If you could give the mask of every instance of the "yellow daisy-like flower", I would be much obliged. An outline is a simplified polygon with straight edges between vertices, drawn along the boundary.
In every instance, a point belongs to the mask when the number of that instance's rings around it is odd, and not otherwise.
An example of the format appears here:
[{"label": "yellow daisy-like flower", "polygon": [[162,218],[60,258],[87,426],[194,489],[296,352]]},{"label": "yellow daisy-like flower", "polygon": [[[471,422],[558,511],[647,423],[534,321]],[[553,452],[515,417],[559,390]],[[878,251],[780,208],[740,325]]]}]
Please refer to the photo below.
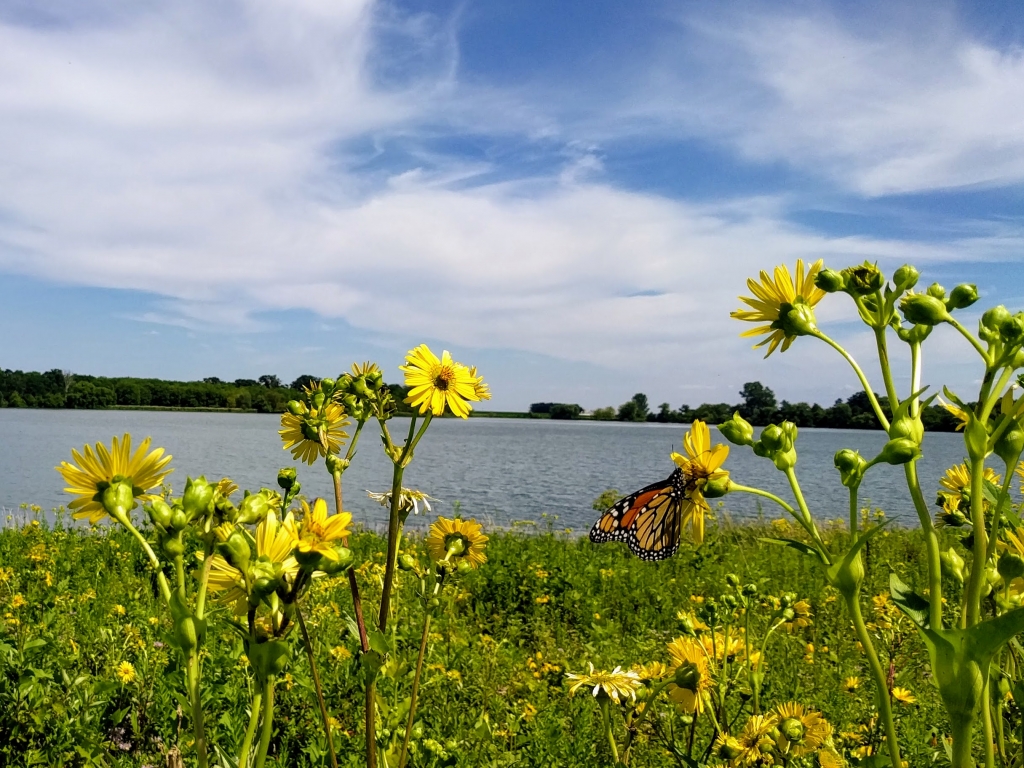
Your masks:
[{"label": "yellow daisy-like flower", "polygon": [[488,385],[484,382],[483,377],[478,374],[476,366],[472,366],[470,369],[470,375],[475,381],[474,386],[478,399],[482,401],[491,399],[491,393]]},{"label": "yellow daisy-like flower", "polygon": [[467,521],[459,518],[449,519],[440,516],[431,526],[426,541],[429,556],[436,562],[447,562],[450,556],[452,560],[464,559],[471,567],[477,568],[487,560],[484,550],[489,537],[483,534],[481,525],[473,519]]},{"label": "yellow daisy-like flower", "polygon": [[114,436],[110,450],[103,443],[96,443],[94,452],[87,444],[80,453],[72,448],[72,453],[75,463],[63,462],[56,469],[63,477],[68,486],[65,491],[77,497],[68,504],[75,519],[88,518],[92,525],[109,515],[102,502],[103,491],[111,485],[115,478],[131,479],[133,498],[143,502],[155,500],[159,495],[148,492],[160,486],[166,476],[174,471],[167,466],[173,457],[169,455],[164,456],[164,448],[157,448],[148,453],[152,438],[146,438],[133,454],[131,450],[131,435],[125,434],[121,440]]},{"label": "yellow daisy-like flower", "polygon": [[[261,560],[273,567],[274,572],[285,579],[293,579],[300,567],[292,553],[295,547],[295,538],[291,531],[295,524],[291,512],[281,521],[273,510],[256,528],[255,541],[257,561]],[[221,602],[234,605],[235,615],[246,615],[250,587],[249,576],[232,565],[222,556],[218,554],[212,558],[208,588],[212,593],[217,593]]]},{"label": "yellow daisy-like flower", "polygon": [[891,692],[892,699],[902,704],[909,705],[916,703],[917,700],[913,693],[908,689],[901,687],[894,687]]},{"label": "yellow daisy-like flower", "polygon": [[767,334],[767,338],[757,344],[755,348],[769,344],[766,358],[781,345],[782,352],[786,351],[797,335],[783,327],[786,316],[795,306],[800,305],[811,309],[827,294],[813,283],[823,264],[820,259],[810,266],[805,274],[803,260],[796,261],[795,280],[785,265],[775,267],[774,278],[762,269],[759,283],[752,278],[747,280],[747,286],[755,296],[738,298],[751,308],[732,312],[731,317],[747,322],[768,323],[742,333],[741,337],[752,337]]},{"label": "yellow daisy-like flower", "polygon": [[671,659],[670,672],[675,678],[668,688],[669,697],[686,712],[699,714],[703,710],[707,693],[714,683],[706,651],[695,639],[687,637],[679,637],[668,643],[667,649]]},{"label": "yellow daisy-like flower", "polygon": [[331,560],[338,561],[338,555],[335,549],[335,542],[346,538],[350,535],[349,525],[353,517],[348,511],[329,516],[325,499],[316,499],[311,509],[306,501],[301,501],[302,511],[301,519],[297,523],[291,515],[284,525],[293,538],[296,550],[302,554],[317,553]]},{"label": "yellow daisy-like flower", "polygon": [[852,693],[860,687],[861,681],[859,677],[855,676],[850,676],[843,680],[842,686],[845,691]]},{"label": "yellow daisy-like flower", "polygon": [[122,661],[115,670],[115,674],[119,681],[124,684],[128,684],[132,682],[136,679],[136,671],[133,665],[127,661]]},{"label": "yellow daisy-like flower", "polygon": [[636,673],[640,680],[645,683],[658,681],[666,677],[669,672],[668,668],[665,664],[655,661],[644,664],[634,665],[631,669],[632,672]]},{"label": "yellow daisy-like flower", "polygon": [[592,695],[596,698],[606,696],[616,703],[620,703],[620,699],[628,698],[635,702],[637,692],[641,686],[641,682],[636,673],[629,671],[623,672],[619,666],[610,672],[601,670],[595,671],[592,663],[588,663],[589,672],[585,674],[567,674],[566,678],[573,683],[568,692],[573,695],[582,688],[592,689]]},{"label": "yellow daisy-like flower", "polygon": [[937,398],[939,404],[957,420],[956,431],[962,431],[966,426],[970,417],[965,411],[955,404],[947,403],[941,396]]},{"label": "yellow daisy-like flower", "polygon": [[711,508],[705,498],[703,492],[708,483],[728,477],[728,471],[720,469],[729,454],[729,447],[723,444],[711,445],[710,431],[703,421],[695,419],[684,439],[684,448],[686,456],[673,452],[671,458],[681,470],[686,481],[685,499],[681,502],[681,526],[690,530],[691,539],[698,544],[702,543],[704,535],[705,519]]},{"label": "yellow daisy-like flower", "polygon": [[818,754],[818,762],[819,768],[846,768],[846,761],[833,748],[824,748]]},{"label": "yellow daisy-like flower", "polygon": [[727,658],[731,661],[737,658],[741,658],[745,655],[746,645],[743,633],[737,628],[730,627],[726,632],[717,631],[700,636],[699,641],[707,656],[720,664]]},{"label": "yellow daisy-like flower", "polygon": [[[961,502],[968,503],[971,482],[970,469],[965,462],[947,469],[944,476],[940,480],[940,485],[944,490],[939,490],[939,497],[943,499],[943,507],[946,512],[951,514],[959,511]],[[989,467],[985,467],[984,472],[984,479],[997,485],[1001,482],[1001,476]],[[988,501],[983,501],[983,505],[987,511],[989,506]]]},{"label": "yellow daisy-like flower", "polygon": [[772,712],[764,715],[753,715],[749,718],[742,731],[736,740],[739,744],[740,752],[737,756],[733,758],[732,766],[742,767],[765,764],[762,759],[773,749],[774,745],[769,735],[778,723],[777,717]]},{"label": "yellow daisy-like flower", "polygon": [[446,409],[456,416],[467,418],[472,408],[467,401],[480,401],[482,391],[489,397],[489,393],[482,378],[475,374],[475,370],[453,360],[449,352],[445,349],[440,360],[424,343],[407,353],[406,364],[399,367],[405,374],[405,384],[410,390],[405,402],[418,409],[421,414],[429,412],[440,417]]},{"label": "yellow daisy-like flower", "polygon": [[798,757],[816,752],[832,738],[832,727],[819,712],[806,708],[797,702],[790,702],[777,706],[774,710],[777,719],[779,734],[778,746],[782,752]]},{"label": "yellow daisy-like flower", "polygon": [[311,465],[320,457],[338,453],[343,442],[349,436],[343,429],[348,424],[343,407],[332,401],[327,401],[320,408],[303,406],[303,412],[297,415],[289,411],[282,414],[280,435],[284,444],[283,449],[291,451],[293,458]]}]

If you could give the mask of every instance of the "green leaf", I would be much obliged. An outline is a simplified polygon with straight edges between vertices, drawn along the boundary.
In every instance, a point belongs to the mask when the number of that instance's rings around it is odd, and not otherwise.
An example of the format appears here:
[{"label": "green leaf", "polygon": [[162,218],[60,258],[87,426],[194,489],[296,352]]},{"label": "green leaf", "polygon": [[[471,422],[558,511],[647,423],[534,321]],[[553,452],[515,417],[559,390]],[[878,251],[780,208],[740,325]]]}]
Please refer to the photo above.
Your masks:
[{"label": "green leaf", "polygon": [[901,611],[911,619],[918,627],[923,629],[929,627],[930,602],[912,590],[912,588],[905,584],[896,573],[891,573],[890,578],[890,591],[893,601]]},{"label": "green leaf", "polygon": [[392,650],[390,646],[386,635],[379,630],[373,629],[368,634],[368,642],[371,649],[381,655],[385,655]]},{"label": "green leaf", "polygon": [[820,552],[817,548],[804,542],[793,539],[783,538],[760,538],[759,540],[762,542],[794,549],[804,554],[816,558],[819,562],[826,563]]},{"label": "green leaf", "polygon": [[945,386],[943,386],[943,392],[948,399],[963,410],[967,411],[967,407],[961,399],[954,393]]},{"label": "green leaf", "polygon": [[37,638],[26,641],[22,650],[27,651],[43,647],[47,645],[47,640],[39,638]]}]

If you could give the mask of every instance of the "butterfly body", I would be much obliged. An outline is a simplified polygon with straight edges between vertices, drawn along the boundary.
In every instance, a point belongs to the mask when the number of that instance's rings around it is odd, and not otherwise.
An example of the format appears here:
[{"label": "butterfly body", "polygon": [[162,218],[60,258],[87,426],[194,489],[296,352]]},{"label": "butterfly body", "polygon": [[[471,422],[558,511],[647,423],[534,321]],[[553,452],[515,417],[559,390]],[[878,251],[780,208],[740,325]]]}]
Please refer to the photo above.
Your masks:
[{"label": "butterfly body", "polygon": [[669,558],[678,551],[683,520],[682,507],[686,498],[687,484],[693,480],[678,468],[665,480],[647,486],[621,499],[605,512],[592,528],[589,537],[592,542],[625,541],[634,555],[644,560],[655,561]]}]

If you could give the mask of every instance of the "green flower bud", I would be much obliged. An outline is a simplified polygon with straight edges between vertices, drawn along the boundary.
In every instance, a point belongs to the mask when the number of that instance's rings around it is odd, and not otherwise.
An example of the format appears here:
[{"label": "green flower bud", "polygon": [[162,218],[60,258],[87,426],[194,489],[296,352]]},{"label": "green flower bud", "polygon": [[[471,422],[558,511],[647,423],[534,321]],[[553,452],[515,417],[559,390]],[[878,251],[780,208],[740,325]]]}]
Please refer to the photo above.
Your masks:
[{"label": "green flower bud", "polygon": [[757,746],[759,751],[763,754],[770,754],[775,748],[775,743],[771,737],[767,736],[763,736],[758,741]]},{"label": "green flower bud", "polygon": [[823,269],[816,274],[815,279],[815,286],[828,293],[833,293],[843,290],[845,286],[845,281],[842,273],[831,269]]},{"label": "green flower bud", "polygon": [[739,576],[733,573],[728,573],[725,577],[726,584],[730,587],[736,589],[740,584],[740,580]]},{"label": "green flower bud", "polygon": [[179,531],[177,534],[164,536],[161,542],[161,548],[166,555],[173,559],[182,556],[186,550]]},{"label": "green flower bud", "polygon": [[751,424],[748,422],[736,410],[730,420],[724,422],[717,426],[719,430],[726,439],[730,442],[737,445],[751,445],[753,441],[754,430]]},{"label": "green flower bud", "polygon": [[920,275],[919,271],[911,265],[907,264],[902,266],[894,272],[893,282],[898,290],[902,292],[912,289],[918,282]]},{"label": "green flower bud", "polygon": [[867,461],[857,452],[851,449],[842,449],[834,455],[834,464],[841,476],[841,482],[845,487],[854,488],[859,486],[867,467]]},{"label": "green flower bud", "polygon": [[323,378],[320,382],[321,388],[323,392],[329,396],[332,394],[335,388],[335,380],[330,378]]},{"label": "green flower bud", "polygon": [[333,549],[338,559],[334,560],[328,557],[323,557],[319,563],[318,570],[329,575],[335,575],[347,569],[351,564],[354,558],[353,553],[347,548],[343,546],[338,546]]},{"label": "green flower bud", "polygon": [[252,524],[262,522],[276,504],[272,505],[271,501],[280,496],[276,493],[267,489],[262,489],[257,494],[247,492],[239,505],[239,512],[237,522],[244,524]]},{"label": "green flower bud", "polygon": [[463,558],[461,558],[458,562],[456,567],[458,572],[463,574],[468,573],[474,569],[470,562]]},{"label": "green flower bud", "polygon": [[948,321],[950,317],[945,304],[942,300],[931,295],[911,293],[901,299],[900,308],[908,322],[926,326],[933,326]]},{"label": "green flower bud", "polygon": [[878,456],[877,460],[893,465],[899,465],[914,461],[921,457],[921,450],[916,442],[907,438],[897,438],[887,442]]},{"label": "green flower bud", "polygon": [[1008,465],[1015,465],[1024,449],[1024,432],[1015,420],[1006,429],[996,442],[993,448],[995,454],[1001,458]]},{"label": "green flower bud", "polygon": [[951,311],[968,307],[978,301],[979,297],[976,285],[971,284],[960,284],[955,287],[951,293],[946,303],[948,309]]},{"label": "green flower bud", "polygon": [[1000,335],[1007,343],[1014,344],[1018,344],[1024,341],[1024,315],[1018,313],[1002,323],[999,329]]},{"label": "green flower bud", "polygon": [[999,575],[1008,582],[1020,577],[1024,576],[1024,558],[1017,554],[1005,550],[999,558],[997,565]]},{"label": "green flower bud", "polygon": [[297,417],[301,417],[307,414],[307,407],[302,403],[296,400],[292,400],[287,403],[287,409],[290,414]]},{"label": "green flower bud", "polygon": [[708,479],[704,485],[702,491],[702,495],[706,498],[719,498],[724,496],[730,492],[731,488],[731,481],[728,475],[724,475],[719,477]]},{"label": "green flower bud", "polygon": [[291,660],[291,648],[286,642],[278,640],[270,640],[262,643],[248,643],[247,653],[249,660],[259,680],[265,681],[271,677],[275,677],[284,672]]},{"label": "green flower bud", "polygon": [[908,414],[895,419],[891,425],[888,434],[891,439],[904,438],[909,439],[920,445],[924,436],[924,429],[922,420],[918,417],[912,417]]},{"label": "green flower bud", "polygon": [[738,605],[738,600],[735,595],[729,593],[725,593],[720,598],[723,604],[726,608],[730,610],[734,610]]},{"label": "green flower bud", "polygon": [[110,484],[100,492],[101,503],[109,515],[116,519],[126,519],[130,511],[135,504],[131,479],[120,476],[115,476]]},{"label": "green flower bud", "polygon": [[170,524],[172,530],[179,532],[184,530],[188,525],[189,521],[187,516],[184,511],[179,505],[175,505],[172,510],[172,514]]},{"label": "green flower bud", "polygon": [[926,294],[933,297],[944,301],[946,297],[946,292],[943,286],[942,286],[936,282],[930,285],[926,290]]},{"label": "green flower bud", "polygon": [[157,499],[145,507],[145,509],[153,523],[157,526],[165,529],[169,527],[172,515],[172,508],[162,499]]},{"label": "green flower bud", "polygon": [[788,741],[798,743],[803,740],[805,733],[805,728],[802,722],[798,718],[790,717],[779,723],[778,730]]},{"label": "green flower bud", "polygon": [[287,467],[279,470],[277,478],[278,485],[284,490],[286,491],[292,488],[296,481],[297,477],[297,470],[293,467]]},{"label": "green flower bud", "polygon": [[302,569],[310,573],[317,570],[323,570],[322,562],[330,559],[325,557],[319,552],[314,550],[308,551],[303,551],[296,549],[293,554]]},{"label": "green flower bud", "polygon": [[866,296],[881,290],[885,283],[885,277],[874,263],[865,262],[864,264],[843,269],[842,274],[844,278],[846,292],[854,296]]},{"label": "green flower bud", "polygon": [[790,607],[797,602],[797,594],[790,592],[788,592],[783,594],[780,598],[780,604],[785,608]]},{"label": "green flower bud", "polygon": [[817,332],[816,320],[812,306],[804,302],[798,297],[794,304],[783,303],[780,306],[778,319],[771,325],[782,329],[788,336],[800,336],[813,334]]},{"label": "green flower bud", "polygon": [[225,539],[217,545],[217,550],[228,562],[242,572],[247,568],[251,555],[251,550],[248,540],[240,529],[233,527],[229,529],[218,528],[218,537],[226,533]]},{"label": "green flower bud", "polygon": [[212,510],[212,503],[215,491],[215,487],[208,482],[203,475],[195,479],[187,478],[184,492],[181,500],[181,504],[189,520],[204,516]]},{"label": "green flower bud", "polygon": [[682,627],[684,634],[691,636],[696,635],[696,629],[692,617],[687,614],[681,614],[678,618]]},{"label": "green flower bud", "polygon": [[1003,305],[999,305],[988,310],[982,315],[981,322],[982,327],[998,332],[1003,323],[1011,319],[1012,315]]},{"label": "green flower bud", "polygon": [[960,584],[964,584],[964,570],[965,562],[961,556],[951,547],[940,554],[941,567],[943,575],[953,579]]},{"label": "green flower bud", "polygon": [[365,398],[371,397],[372,391],[368,386],[364,376],[354,377],[352,384],[352,390],[358,397]]},{"label": "green flower bud", "polygon": [[781,427],[773,424],[765,427],[762,431],[759,442],[763,445],[766,450],[771,451],[776,451],[783,447],[784,436]]},{"label": "green flower bud", "polygon": [[747,597],[752,597],[757,595],[759,590],[758,586],[752,583],[744,586],[742,590],[742,594]]},{"label": "green flower bud", "polygon": [[347,469],[350,464],[350,461],[334,454],[329,454],[325,460],[326,466],[329,474],[333,475],[342,473]]},{"label": "green flower bud", "polygon": [[199,639],[199,633],[196,619],[189,615],[182,617],[175,622],[174,633],[175,641],[179,648],[186,652],[193,650],[198,647]]},{"label": "green flower bud", "polygon": [[684,663],[677,668],[674,677],[675,684],[681,688],[695,692],[698,690],[701,679],[701,675],[699,670],[693,663]]},{"label": "green flower bud", "polygon": [[398,566],[404,571],[414,571],[416,567],[416,559],[411,554],[405,553],[398,558]]},{"label": "green flower bud", "polygon": [[743,748],[739,741],[734,737],[729,736],[722,741],[716,751],[716,756],[721,760],[729,763],[743,754]]},{"label": "green flower bud", "polygon": [[371,372],[366,375],[366,381],[367,385],[371,390],[376,391],[380,389],[383,384],[383,372],[378,369]]}]

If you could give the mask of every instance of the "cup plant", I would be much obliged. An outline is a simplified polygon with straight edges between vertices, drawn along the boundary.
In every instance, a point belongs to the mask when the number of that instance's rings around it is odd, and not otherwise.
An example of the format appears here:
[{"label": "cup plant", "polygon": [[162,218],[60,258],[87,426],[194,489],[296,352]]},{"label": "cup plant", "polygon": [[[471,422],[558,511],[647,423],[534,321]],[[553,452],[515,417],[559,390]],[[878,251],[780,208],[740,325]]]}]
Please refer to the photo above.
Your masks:
[{"label": "cup plant", "polygon": [[[753,296],[740,298],[748,306],[731,314],[734,318],[759,324],[742,335],[766,337],[756,346],[768,345],[766,357],[804,337],[818,339],[846,360],[864,390],[887,441],[876,456],[864,457],[849,448],[839,451],[833,460],[849,496],[849,544],[843,551],[826,547],[797,478],[797,427],[788,421],[766,427],[755,440],[753,428],[737,414],[719,428],[727,439],[772,462],[786,476],[796,503],[794,507],[766,492],[733,485],[730,490],[748,490],[773,499],[791,514],[807,535],[805,539],[774,540],[804,553],[820,565],[828,582],[840,592],[874,678],[878,709],[892,765],[902,765],[891,703],[892,690],[862,615],[863,549],[882,526],[858,526],[858,490],[866,474],[881,464],[902,466],[926,545],[925,589],[917,593],[892,574],[891,599],[914,624],[928,652],[938,692],[949,717],[948,756],[954,768],[975,766],[976,733],[980,733],[980,752],[985,768],[995,768],[997,753],[1009,765],[1002,719],[1004,696],[1018,680],[1019,649],[1005,647],[1024,627],[1024,608],[1020,607],[1019,589],[1024,569],[1021,522],[1009,503],[1010,484],[1024,447],[1024,397],[1017,396],[1017,373],[1024,365],[1024,316],[997,305],[981,314],[975,334],[959,317],[980,298],[974,285],[962,284],[949,291],[936,283],[920,291],[918,270],[908,265],[898,268],[889,280],[876,265],[866,263],[839,270],[824,269],[821,260],[807,268],[798,260],[794,275],[784,265],[747,282]],[[938,520],[933,521],[916,467],[924,449],[922,410],[938,397],[922,383],[925,344],[940,326],[948,326],[963,340],[965,351],[979,361],[980,389],[974,398],[964,398],[944,388],[948,408],[962,423],[966,461],[943,477]],[[846,294],[873,337],[884,396],[876,396],[866,373],[851,354],[819,327],[814,308],[830,294]],[[892,343],[905,344],[909,353],[908,389],[900,394],[890,352]],[[944,572],[963,585],[962,600],[944,600]],[[943,548],[940,527],[962,532]],[[985,463],[994,462],[1002,474]]]},{"label": "cup plant", "polygon": [[[297,461],[312,465],[322,462],[335,487],[333,515],[324,499],[305,500],[294,468],[283,468],[278,475],[279,490],[263,489],[236,497],[239,488],[227,478],[216,483],[189,477],[179,498],[164,484],[172,458],[159,448],[151,451],[148,437],[133,453],[130,436],[83,449],[57,468],[67,482],[74,517],[95,524],[108,518],[128,530],[143,548],[173,628],[171,641],[181,656],[197,766],[205,768],[215,759],[245,768],[265,766],[273,734],[275,684],[292,662],[293,629],[297,626],[309,662],[332,767],[338,764],[325,700],[302,607],[310,590],[321,580],[346,574],[351,593],[365,696],[365,764],[376,767],[385,741],[377,724],[377,710],[383,705],[376,692],[378,677],[387,660],[395,654],[397,633],[385,634],[395,612],[392,602],[399,570],[413,571],[420,578],[425,620],[401,760],[407,753],[430,617],[445,579],[459,570],[479,566],[486,539],[476,522],[439,519],[427,544],[437,566],[422,572],[413,557],[398,555],[407,514],[429,504],[428,495],[402,486],[402,477],[433,418],[447,414],[467,418],[473,402],[490,398],[489,390],[475,369],[455,362],[446,351],[439,359],[424,344],[408,352],[403,370],[413,413],[405,441],[395,442],[388,428],[399,407],[377,364],[354,364],[350,372],[309,384],[300,400],[289,402],[281,420],[283,445]],[[391,492],[371,495],[390,509],[379,606],[371,623],[365,618],[353,553],[348,547],[352,515],[343,509],[342,478],[352,461],[363,427],[372,420],[379,428],[384,451],[394,466]],[[255,677],[248,726],[233,759],[229,748],[208,743],[205,725],[202,664],[210,619],[221,620],[238,633]],[[139,527],[132,511],[142,505],[148,524]],[[351,440],[344,429],[354,422]]]}]

